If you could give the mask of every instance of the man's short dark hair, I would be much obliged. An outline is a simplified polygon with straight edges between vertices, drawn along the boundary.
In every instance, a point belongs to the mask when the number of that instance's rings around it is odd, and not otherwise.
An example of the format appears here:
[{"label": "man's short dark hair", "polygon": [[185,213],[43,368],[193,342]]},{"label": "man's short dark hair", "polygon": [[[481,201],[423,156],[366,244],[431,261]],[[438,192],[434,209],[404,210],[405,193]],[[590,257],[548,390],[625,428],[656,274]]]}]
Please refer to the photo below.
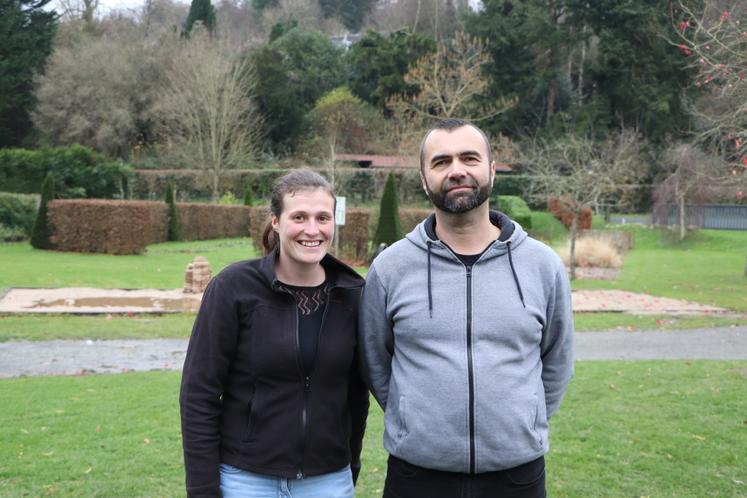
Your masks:
[{"label": "man's short dark hair", "polygon": [[485,142],[488,156],[488,164],[492,164],[492,152],[490,143],[488,138],[484,131],[474,124],[466,120],[458,118],[447,118],[438,121],[426,132],[421,142],[419,154],[421,174],[424,170],[424,148],[426,140],[432,131],[437,130],[443,130],[450,132],[462,127],[467,126],[473,127],[475,129],[481,134]]}]

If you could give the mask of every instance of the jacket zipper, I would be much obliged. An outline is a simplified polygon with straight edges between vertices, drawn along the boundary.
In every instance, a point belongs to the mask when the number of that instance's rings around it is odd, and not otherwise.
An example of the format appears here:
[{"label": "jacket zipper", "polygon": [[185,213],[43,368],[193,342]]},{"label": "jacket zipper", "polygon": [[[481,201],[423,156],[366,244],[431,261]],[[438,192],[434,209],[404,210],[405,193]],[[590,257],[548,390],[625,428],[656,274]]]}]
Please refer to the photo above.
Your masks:
[{"label": "jacket zipper", "polygon": [[474,406],[474,381],[472,344],[472,294],[471,290],[472,270],[472,266],[466,266],[467,292],[467,346],[468,368],[469,398],[469,441],[470,445],[469,452],[469,473],[475,474],[475,429]]},{"label": "jacket zipper", "polygon": [[311,389],[311,375],[313,371],[319,351],[319,345],[326,320],[328,307],[330,296],[328,295],[317,340],[317,347],[314,359],[312,363],[311,371],[306,372],[304,368],[303,363],[300,345],[300,331],[298,311],[297,306],[295,315],[296,319],[296,331],[295,338],[298,366],[303,378],[303,403],[301,419],[300,459],[296,476],[296,479],[302,479],[305,477],[303,465],[305,453],[306,440],[308,436],[308,408]]}]

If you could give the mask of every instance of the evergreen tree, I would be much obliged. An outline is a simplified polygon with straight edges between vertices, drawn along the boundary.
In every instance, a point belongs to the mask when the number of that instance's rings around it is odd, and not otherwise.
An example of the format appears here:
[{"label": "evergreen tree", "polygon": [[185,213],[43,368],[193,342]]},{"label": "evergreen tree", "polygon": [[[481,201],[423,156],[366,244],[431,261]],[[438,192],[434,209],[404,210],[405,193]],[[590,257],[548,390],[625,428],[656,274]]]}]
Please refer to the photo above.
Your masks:
[{"label": "evergreen tree", "polygon": [[252,191],[250,187],[247,187],[244,192],[243,205],[251,207],[253,204],[253,196]]},{"label": "evergreen tree", "polygon": [[216,18],[215,14],[215,10],[211,3],[211,0],[192,0],[185,26],[185,33],[188,35],[196,21],[200,21],[211,34],[215,26],[215,22]]},{"label": "evergreen tree", "polygon": [[377,107],[383,108],[388,98],[395,94],[411,95],[420,90],[407,84],[403,78],[410,68],[423,56],[435,50],[436,42],[427,35],[404,29],[386,35],[369,30],[360,41],[352,46],[349,51],[349,57],[351,68],[351,78],[350,87],[354,94]]},{"label": "evergreen tree", "polygon": [[16,146],[20,144],[32,128],[30,113],[35,103],[33,77],[43,68],[45,60],[51,52],[53,39],[56,27],[57,15],[55,11],[45,9],[50,0],[0,0],[0,147]]},{"label": "evergreen tree", "polygon": [[49,231],[47,215],[47,203],[54,199],[54,191],[55,183],[54,178],[51,173],[48,173],[42,185],[42,189],[40,203],[36,218],[33,225],[30,242],[33,247],[39,249],[51,249],[52,245],[49,238],[50,234]]},{"label": "evergreen tree", "polygon": [[178,241],[180,238],[180,230],[178,222],[176,206],[174,195],[174,191],[172,185],[168,183],[167,187],[165,200],[168,209],[167,216],[167,241]]},{"label": "evergreen tree", "polygon": [[382,242],[390,245],[403,237],[401,224],[399,216],[398,195],[395,175],[390,172],[387,178],[381,200],[380,206],[378,223],[374,238],[374,245],[377,246]]}]

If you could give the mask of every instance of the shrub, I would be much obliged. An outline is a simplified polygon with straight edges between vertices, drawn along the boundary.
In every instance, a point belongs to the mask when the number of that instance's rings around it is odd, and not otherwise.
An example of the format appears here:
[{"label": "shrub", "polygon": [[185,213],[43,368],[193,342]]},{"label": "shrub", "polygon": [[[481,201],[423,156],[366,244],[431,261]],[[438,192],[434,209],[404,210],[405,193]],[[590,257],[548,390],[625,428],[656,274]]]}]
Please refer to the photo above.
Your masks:
[{"label": "shrub", "polygon": [[38,195],[17,194],[0,192],[0,226],[3,226],[6,234],[12,234],[12,240],[17,240],[20,232],[20,239],[26,238],[30,236],[37,211]]},{"label": "shrub", "polygon": [[247,187],[244,192],[243,201],[243,205],[250,207],[253,205],[253,197],[251,188]]},{"label": "shrub", "polygon": [[54,178],[51,173],[48,173],[43,183],[41,197],[37,214],[33,224],[30,243],[34,248],[41,249],[50,249],[53,245],[50,239],[50,232],[47,208],[47,204],[54,199],[55,193],[55,183]]},{"label": "shrub", "polygon": [[498,209],[512,219],[516,221],[526,230],[531,229],[532,225],[531,211],[525,201],[521,197],[515,196],[498,196]]},{"label": "shrub", "polygon": [[249,233],[256,250],[261,254],[263,249],[262,246],[261,241],[264,230],[270,218],[269,206],[259,206],[250,208],[249,219],[250,219],[249,226]]},{"label": "shrub", "polygon": [[430,209],[416,209],[413,208],[409,209],[400,209],[399,213],[402,227],[404,234],[408,233],[414,229],[418,224],[429,216],[433,211]]},{"label": "shrub", "polygon": [[357,263],[365,260],[367,256],[369,236],[369,211],[364,209],[348,208],[346,211],[346,224],[339,228],[339,243],[342,257],[349,260],[353,260]]},{"label": "shrub", "polygon": [[176,203],[181,236],[181,240],[205,240],[228,237],[246,237],[250,232],[251,208],[240,205],[224,205],[193,203]]},{"label": "shrub", "polygon": [[173,188],[170,184],[167,188],[165,201],[167,205],[167,241],[176,241],[180,240],[180,234],[179,221],[176,206]]},{"label": "shrub", "polygon": [[[575,249],[576,267],[612,268],[616,269],[622,267],[622,258],[610,241],[602,237],[587,237],[577,239]],[[569,264],[570,244],[561,251],[561,257],[567,266]]]},{"label": "shrub", "polygon": [[[570,228],[573,220],[573,213],[562,201],[556,198],[552,198],[548,200],[548,210],[553,216],[559,220],[568,228]],[[592,212],[590,208],[583,208],[578,223],[577,230],[587,230],[592,228]]]},{"label": "shrub", "polygon": [[380,204],[378,224],[373,240],[374,246],[378,246],[382,242],[389,245],[401,239],[403,235],[399,214],[397,189],[394,175],[390,172],[386,182]]},{"label": "shrub", "polygon": [[165,241],[167,230],[167,208],[164,202],[132,201],[89,200],[57,200],[49,203],[49,222],[51,230],[51,240],[56,249],[67,251],[119,254],[139,254],[144,252],[148,244]]},{"label": "shrub", "polygon": [[0,190],[19,193],[38,193],[40,186],[48,174],[52,174],[55,179],[57,196],[64,198],[96,197],[101,198],[123,197],[127,187],[128,178],[133,174],[130,167],[120,162],[107,160],[100,154],[88,148],[78,145],[68,147],[42,148],[37,150],[17,149],[0,149]]}]

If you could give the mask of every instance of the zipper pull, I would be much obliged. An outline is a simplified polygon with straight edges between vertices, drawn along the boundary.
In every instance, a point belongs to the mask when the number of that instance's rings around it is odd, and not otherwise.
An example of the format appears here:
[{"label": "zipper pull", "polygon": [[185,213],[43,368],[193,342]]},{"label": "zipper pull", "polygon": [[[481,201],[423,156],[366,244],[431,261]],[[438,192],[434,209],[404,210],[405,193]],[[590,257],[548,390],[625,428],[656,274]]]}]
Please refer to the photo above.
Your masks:
[{"label": "zipper pull", "polygon": [[306,376],[304,382],[304,391],[306,392],[310,392],[310,377],[308,376]]}]

